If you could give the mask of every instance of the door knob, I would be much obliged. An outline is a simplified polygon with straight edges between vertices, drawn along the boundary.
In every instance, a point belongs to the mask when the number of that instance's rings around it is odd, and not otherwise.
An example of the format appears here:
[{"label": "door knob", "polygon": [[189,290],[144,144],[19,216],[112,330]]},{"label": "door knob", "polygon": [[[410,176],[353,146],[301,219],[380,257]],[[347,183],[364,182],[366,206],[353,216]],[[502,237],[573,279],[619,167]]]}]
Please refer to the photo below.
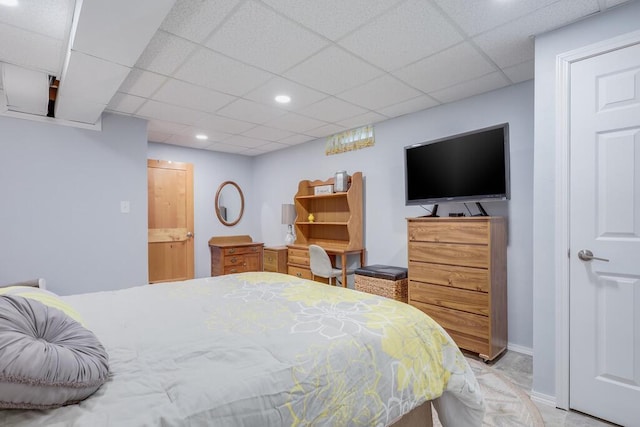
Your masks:
[{"label": "door knob", "polygon": [[188,237],[186,238],[192,238],[194,236],[193,232],[189,231],[186,236]]},{"label": "door knob", "polygon": [[583,261],[599,260],[602,261],[609,262],[609,259],[606,259],[598,257],[593,256],[593,254],[590,250],[586,249],[578,251],[578,258]]}]

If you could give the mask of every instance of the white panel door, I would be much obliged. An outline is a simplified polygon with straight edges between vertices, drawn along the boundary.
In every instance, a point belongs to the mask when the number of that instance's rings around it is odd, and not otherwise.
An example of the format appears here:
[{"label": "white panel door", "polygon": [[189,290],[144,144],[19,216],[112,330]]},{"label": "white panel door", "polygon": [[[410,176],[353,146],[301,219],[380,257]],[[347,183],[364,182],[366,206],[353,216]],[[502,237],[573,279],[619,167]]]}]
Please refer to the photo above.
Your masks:
[{"label": "white panel door", "polygon": [[[634,45],[577,62],[571,65],[570,170],[570,408],[626,426],[640,426],[640,45]],[[579,252],[589,250],[594,257],[609,258],[609,262],[585,256],[579,258]]]}]

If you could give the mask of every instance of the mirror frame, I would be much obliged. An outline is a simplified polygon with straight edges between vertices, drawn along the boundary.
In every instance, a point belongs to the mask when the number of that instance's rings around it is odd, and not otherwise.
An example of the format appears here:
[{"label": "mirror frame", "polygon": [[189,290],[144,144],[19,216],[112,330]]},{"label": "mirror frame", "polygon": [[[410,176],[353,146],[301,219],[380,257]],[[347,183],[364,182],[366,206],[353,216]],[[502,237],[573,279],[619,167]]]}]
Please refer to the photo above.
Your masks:
[{"label": "mirror frame", "polygon": [[[215,207],[216,215],[221,223],[226,226],[233,226],[237,224],[241,219],[243,215],[244,209],[244,196],[242,191],[238,184],[233,181],[225,181],[219,186],[215,196]],[[220,194],[223,188],[228,185],[234,186],[237,190],[239,194],[240,198],[240,211],[237,218],[233,221],[229,221],[224,219],[221,214],[219,207],[219,198]]]}]

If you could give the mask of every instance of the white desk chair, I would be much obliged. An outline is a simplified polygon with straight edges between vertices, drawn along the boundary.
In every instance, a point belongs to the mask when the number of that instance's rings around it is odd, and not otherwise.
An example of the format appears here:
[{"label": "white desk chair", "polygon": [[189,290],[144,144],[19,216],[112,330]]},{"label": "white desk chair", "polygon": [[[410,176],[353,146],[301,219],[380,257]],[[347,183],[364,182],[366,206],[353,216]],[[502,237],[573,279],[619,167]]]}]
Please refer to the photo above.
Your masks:
[{"label": "white desk chair", "polygon": [[[309,245],[310,267],[312,274],[312,278],[315,279],[315,276],[323,277],[329,279],[329,285],[332,285],[332,278],[336,278],[336,282],[341,283],[342,269],[333,267],[330,257],[322,247],[317,245]],[[347,275],[354,274],[354,270],[347,270]]]}]

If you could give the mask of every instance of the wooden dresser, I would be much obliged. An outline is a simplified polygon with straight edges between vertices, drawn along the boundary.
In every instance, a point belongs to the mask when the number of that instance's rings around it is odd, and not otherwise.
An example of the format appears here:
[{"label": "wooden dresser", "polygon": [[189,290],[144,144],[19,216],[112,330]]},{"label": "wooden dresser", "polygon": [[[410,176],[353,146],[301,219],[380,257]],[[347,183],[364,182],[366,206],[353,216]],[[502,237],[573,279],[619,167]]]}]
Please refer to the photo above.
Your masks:
[{"label": "wooden dresser", "polygon": [[220,275],[252,271],[263,271],[263,243],[253,242],[250,236],[246,235],[238,235],[236,236],[214,236],[208,241],[211,255],[211,276],[216,276]]},{"label": "wooden dresser", "polygon": [[276,247],[265,247],[264,250],[263,265],[264,263],[264,271],[271,272],[276,272],[280,273],[287,274],[287,252],[288,250],[286,246],[278,246]]},{"label": "wooden dresser", "polygon": [[445,328],[460,348],[477,353],[485,360],[492,360],[505,350],[507,345],[507,285],[506,262],[506,219],[499,217],[471,217],[455,218],[408,218],[408,253],[409,303],[423,311]]}]

